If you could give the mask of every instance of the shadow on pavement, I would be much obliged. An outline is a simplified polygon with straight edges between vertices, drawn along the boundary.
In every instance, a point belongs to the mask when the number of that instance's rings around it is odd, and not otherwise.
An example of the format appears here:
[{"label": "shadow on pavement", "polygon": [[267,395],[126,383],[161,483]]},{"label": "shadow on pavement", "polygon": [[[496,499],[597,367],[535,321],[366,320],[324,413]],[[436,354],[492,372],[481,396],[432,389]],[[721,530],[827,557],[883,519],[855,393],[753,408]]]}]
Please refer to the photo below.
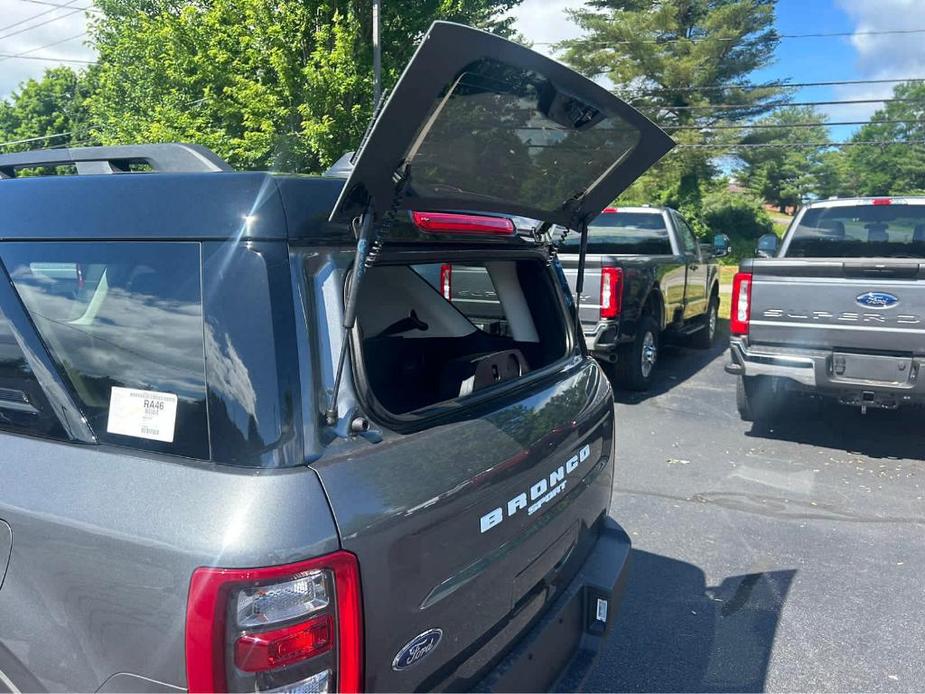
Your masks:
[{"label": "shadow on pavement", "polygon": [[729,348],[729,319],[719,319],[713,347],[707,350],[695,349],[689,345],[689,338],[677,338],[662,342],[659,352],[659,358],[650,388],[644,392],[636,392],[622,389],[618,383],[614,384],[614,401],[623,404],[636,404],[665,393],[694,376]]},{"label": "shadow on pavement", "polygon": [[716,587],[706,586],[704,573],[693,564],[633,549],[629,581],[621,608],[603,652],[585,686],[585,691],[670,692],[763,692],[768,667],[781,610],[796,572],[792,570],[758,573],[729,577]]},{"label": "shadow on pavement", "polygon": [[872,458],[899,458],[925,460],[925,436],[921,424],[925,410],[921,407],[909,406],[895,410],[870,410],[864,415],[858,408],[797,396],[789,396],[784,403],[785,410],[772,423],[752,425],[747,437],[789,441],[861,455]]}]

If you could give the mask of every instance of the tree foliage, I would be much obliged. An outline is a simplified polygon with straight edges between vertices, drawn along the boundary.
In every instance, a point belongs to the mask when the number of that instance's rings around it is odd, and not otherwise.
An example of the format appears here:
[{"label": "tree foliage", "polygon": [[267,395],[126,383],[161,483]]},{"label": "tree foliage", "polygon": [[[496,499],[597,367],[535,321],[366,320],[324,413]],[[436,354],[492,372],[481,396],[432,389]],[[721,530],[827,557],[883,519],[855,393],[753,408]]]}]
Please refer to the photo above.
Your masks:
[{"label": "tree foliage", "polygon": [[40,79],[28,79],[6,100],[0,101],[0,142],[13,143],[0,148],[4,152],[89,142],[89,113],[87,105],[87,98],[92,88],[93,71],[76,72],[67,67],[57,67],[46,71]]},{"label": "tree foliage", "polygon": [[[116,142],[181,140],[202,143],[237,167],[319,171],[358,144],[372,111],[371,0],[207,0],[201,3],[176,0],[100,0],[101,16],[94,22],[92,30],[100,58],[98,87],[89,103],[97,134],[104,143]],[[423,33],[434,19],[460,21],[509,34],[511,20],[503,14],[520,0],[423,0],[413,3],[382,3],[383,79],[386,88],[396,80]]]},{"label": "tree foliage", "polygon": [[831,184],[829,194],[852,195],[893,195],[925,193],[925,145],[920,144],[925,138],[925,83],[906,83],[897,85],[892,96],[897,99],[886,104],[884,108],[876,112],[869,123],[858,130],[852,140],[856,142],[895,142],[900,143],[878,146],[860,145],[847,148],[829,157]]},{"label": "tree foliage", "polygon": [[737,156],[743,164],[739,172],[743,182],[766,201],[779,207],[781,211],[790,206],[797,206],[811,194],[818,190],[826,174],[822,148],[800,146],[801,143],[828,143],[829,138],[826,126],[817,124],[825,122],[825,116],[810,107],[792,107],[781,109],[755,123],[760,128],[753,128],[743,139],[742,144],[760,146],[752,148],[743,147],[737,151]]},{"label": "tree foliage", "polygon": [[[770,63],[778,40],[773,28],[775,0],[665,0],[657,3],[644,0],[591,0],[585,8],[571,11],[571,18],[585,31],[583,37],[561,43],[566,61],[589,76],[605,76],[616,85],[616,92],[666,128],[680,143],[700,145],[723,142],[707,128],[718,122],[738,120],[763,113],[778,103],[779,83],[771,82],[754,89],[749,75]],[[716,173],[711,160],[714,152],[701,147],[674,152],[628,195],[633,198],[646,188],[657,188],[661,201],[679,207],[699,205],[704,183]]]}]

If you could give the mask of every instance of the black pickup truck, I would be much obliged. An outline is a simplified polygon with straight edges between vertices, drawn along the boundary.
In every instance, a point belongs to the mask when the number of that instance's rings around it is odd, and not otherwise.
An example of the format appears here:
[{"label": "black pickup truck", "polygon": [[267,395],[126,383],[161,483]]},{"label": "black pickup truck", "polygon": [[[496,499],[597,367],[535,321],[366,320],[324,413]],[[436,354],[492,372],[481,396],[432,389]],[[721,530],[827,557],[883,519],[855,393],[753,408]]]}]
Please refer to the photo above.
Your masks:
[{"label": "black pickup truck", "polygon": [[[695,346],[708,349],[714,341],[719,305],[719,280],[715,258],[729,254],[729,238],[721,234],[714,237],[712,248],[703,248],[683,217],[674,209],[651,207],[605,208],[589,225],[584,287],[580,299],[580,316],[587,347],[620,386],[634,390],[646,390],[651,381],[662,336],[690,335]],[[570,234],[562,241],[559,259],[574,293],[578,274],[580,238]]]}]

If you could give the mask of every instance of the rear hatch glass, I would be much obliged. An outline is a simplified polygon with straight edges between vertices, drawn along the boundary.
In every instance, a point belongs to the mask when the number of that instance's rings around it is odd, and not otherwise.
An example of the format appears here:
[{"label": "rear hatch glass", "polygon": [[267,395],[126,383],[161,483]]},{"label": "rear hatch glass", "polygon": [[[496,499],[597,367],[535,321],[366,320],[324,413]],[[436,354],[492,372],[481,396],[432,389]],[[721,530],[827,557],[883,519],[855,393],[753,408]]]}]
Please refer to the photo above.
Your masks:
[{"label": "rear hatch glass", "polygon": [[[663,214],[659,212],[625,212],[616,210],[603,212],[590,223],[588,231],[588,252],[594,254],[629,254],[652,255],[672,255],[672,249],[668,231]],[[575,236],[568,236],[562,243],[563,252],[578,253],[580,240]]]},{"label": "rear hatch glass", "polygon": [[810,208],[803,215],[793,233],[785,253],[789,257],[868,257],[925,258],[925,205],[903,204],[876,204],[868,202],[856,205]]},{"label": "rear hatch glass", "polygon": [[456,24],[434,22],[372,127],[331,217],[344,221],[364,211],[370,203],[378,217],[393,209],[485,211],[517,215],[570,226],[593,217],[674,145],[673,141],[647,118],[602,87],[558,63],[498,36]]}]

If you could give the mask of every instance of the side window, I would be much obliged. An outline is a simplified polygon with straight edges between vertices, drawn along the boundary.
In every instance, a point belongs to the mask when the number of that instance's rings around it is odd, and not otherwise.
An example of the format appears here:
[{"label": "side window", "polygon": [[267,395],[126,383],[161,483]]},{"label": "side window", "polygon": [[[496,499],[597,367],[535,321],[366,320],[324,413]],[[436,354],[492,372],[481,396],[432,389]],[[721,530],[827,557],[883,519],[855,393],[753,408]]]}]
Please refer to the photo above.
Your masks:
[{"label": "side window", "polygon": [[674,217],[678,230],[681,243],[686,254],[694,255],[698,257],[700,256],[699,246],[695,236],[687,223],[679,214],[675,214]]},{"label": "side window", "polygon": [[53,413],[37,380],[34,376],[5,316],[0,311],[0,430],[5,430],[56,438],[66,438],[57,417]]},{"label": "side window", "polygon": [[31,243],[13,242],[0,245],[0,254],[15,287],[63,376],[69,381],[90,424],[100,441],[199,458],[209,458],[199,243],[74,242],[70,243]]}]

